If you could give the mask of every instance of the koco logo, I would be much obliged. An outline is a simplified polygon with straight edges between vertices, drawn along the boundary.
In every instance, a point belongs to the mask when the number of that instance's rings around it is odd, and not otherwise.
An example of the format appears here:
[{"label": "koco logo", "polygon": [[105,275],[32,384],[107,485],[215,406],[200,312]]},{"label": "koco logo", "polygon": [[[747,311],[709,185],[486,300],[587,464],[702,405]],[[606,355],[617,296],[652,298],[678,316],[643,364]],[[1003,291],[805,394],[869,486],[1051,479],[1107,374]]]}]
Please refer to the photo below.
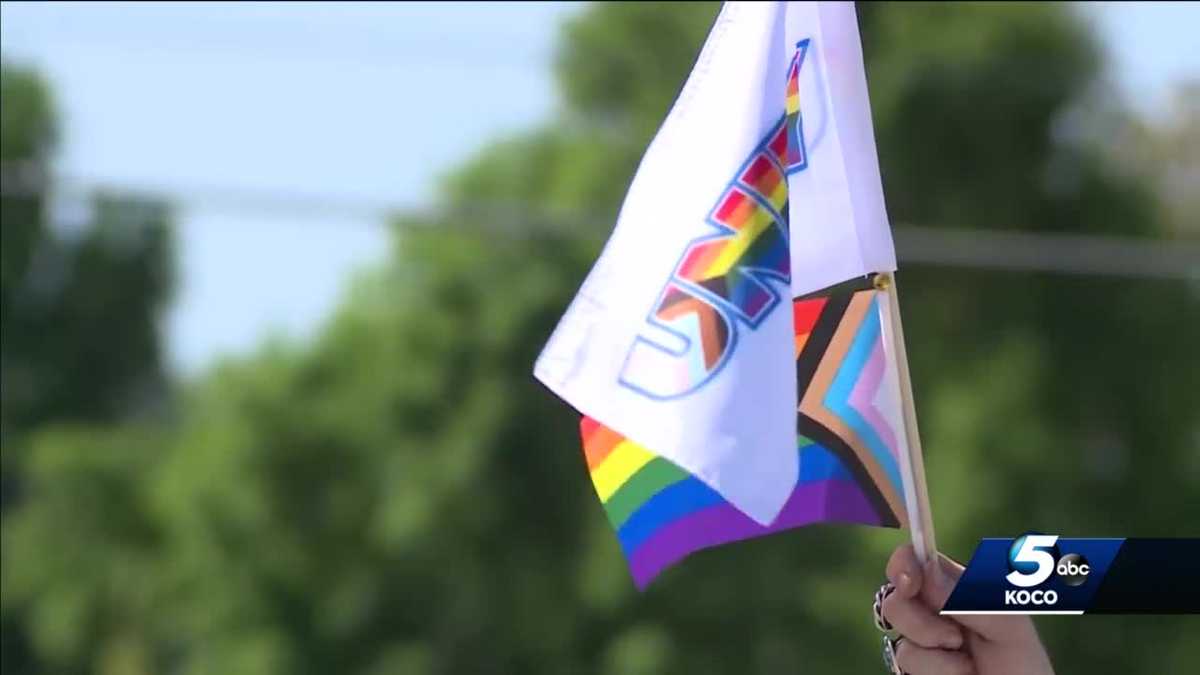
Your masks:
[{"label": "koco logo", "polygon": [[1018,590],[1020,591],[1007,590],[1005,593],[1005,605],[1052,605],[1057,603],[1058,597],[1057,593],[1053,590],[1044,591],[1040,590],[1036,590],[1031,592],[1027,590]]},{"label": "koco logo", "polygon": [[1011,571],[1005,578],[1009,583],[1020,588],[1030,588],[1041,584],[1049,579],[1055,570],[1058,535],[1039,535],[1031,534],[1017,538],[1010,548],[1008,560]]},{"label": "koco logo", "polygon": [[1091,569],[1086,558],[1077,553],[1061,555],[1057,546],[1059,537],[1055,535],[1027,534],[1014,540],[1008,552],[1008,564],[1010,572],[1004,579],[1019,589],[1005,591],[1005,605],[1054,605],[1059,598],[1055,590],[1030,590],[1048,581],[1055,573],[1067,586],[1079,586],[1085,583]]}]

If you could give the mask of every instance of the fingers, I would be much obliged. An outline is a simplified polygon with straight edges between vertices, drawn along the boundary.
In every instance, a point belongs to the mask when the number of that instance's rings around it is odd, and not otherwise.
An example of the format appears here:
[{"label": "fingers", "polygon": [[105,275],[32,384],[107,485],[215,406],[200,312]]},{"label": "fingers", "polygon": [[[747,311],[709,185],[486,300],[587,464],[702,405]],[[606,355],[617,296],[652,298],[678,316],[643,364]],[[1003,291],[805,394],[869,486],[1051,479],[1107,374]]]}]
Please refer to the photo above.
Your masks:
[{"label": "fingers", "polygon": [[897,589],[884,600],[882,608],[883,615],[899,633],[923,647],[957,649],[963,644],[963,634],[959,626],[950,619],[938,616],[934,608],[926,605],[922,596],[924,574],[911,546],[907,545],[899,548],[892,555],[887,566],[887,576]]},{"label": "fingers", "polygon": [[919,592],[922,582],[922,570],[911,545],[904,545],[895,550],[887,563],[886,575],[889,580],[896,588],[894,595],[898,595],[903,598],[912,598]]},{"label": "fingers", "polygon": [[928,560],[922,571],[921,599],[925,602],[935,611],[940,611],[963,573],[963,568],[940,553],[937,560]]},{"label": "fingers", "polygon": [[[967,629],[992,642],[1016,642],[1031,639],[1036,640],[1036,632],[1029,618],[1023,616],[969,615],[954,615],[952,618]],[[962,566],[939,553],[939,561],[929,561],[922,571],[924,582],[920,589],[920,598],[937,612],[941,610],[964,570]]]},{"label": "fingers", "polygon": [[899,633],[922,647],[950,649],[958,649],[962,646],[964,638],[962,631],[958,624],[948,618],[937,615],[934,610],[924,604],[920,598],[905,598],[894,592],[884,600],[882,608],[884,617]]},{"label": "fingers", "polygon": [[903,672],[909,675],[972,675],[976,672],[970,658],[965,653],[938,649],[931,649],[919,646],[909,639],[900,640],[896,648],[896,663]]}]

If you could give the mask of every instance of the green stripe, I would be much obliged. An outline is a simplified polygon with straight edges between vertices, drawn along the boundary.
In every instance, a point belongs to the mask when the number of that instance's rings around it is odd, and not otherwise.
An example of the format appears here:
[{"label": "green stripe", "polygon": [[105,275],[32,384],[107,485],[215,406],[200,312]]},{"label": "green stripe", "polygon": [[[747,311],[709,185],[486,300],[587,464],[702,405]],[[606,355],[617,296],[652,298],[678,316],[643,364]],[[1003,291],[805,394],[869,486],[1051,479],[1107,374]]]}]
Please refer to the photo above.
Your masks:
[{"label": "green stripe", "polygon": [[613,527],[619,529],[633,512],[660,490],[690,475],[666,459],[656,457],[645,465],[625,482],[604,504],[605,511]]}]

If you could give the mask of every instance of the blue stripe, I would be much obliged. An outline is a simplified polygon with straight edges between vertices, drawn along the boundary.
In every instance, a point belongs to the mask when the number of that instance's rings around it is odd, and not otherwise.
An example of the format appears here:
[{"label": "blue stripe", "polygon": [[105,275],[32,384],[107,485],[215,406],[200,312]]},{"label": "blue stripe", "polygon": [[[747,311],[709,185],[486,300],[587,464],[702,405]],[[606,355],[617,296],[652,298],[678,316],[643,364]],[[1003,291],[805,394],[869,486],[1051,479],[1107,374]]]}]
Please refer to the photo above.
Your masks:
[{"label": "blue stripe", "polygon": [[[663,526],[701,509],[726,502],[717,492],[692,475],[659,491],[635,510],[617,531],[618,538],[625,552],[630,555],[647,539]],[[834,479],[852,481],[854,477],[834,453],[819,444],[811,443],[799,449],[800,469],[798,479],[798,484]]]},{"label": "blue stripe", "polygon": [[880,323],[877,297],[872,299],[870,307],[825,397],[823,404],[849,425],[867,445],[869,450],[892,482],[898,494],[903,494],[902,483],[896,461],[873,427],[849,404],[851,392],[861,376],[863,368],[880,336]]},{"label": "blue stripe", "polygon": [[814,443],[800,448],[800,470],[798,483],[801,484],[826,480],[853,480],[853,476],[836,455],[823,446]]},{"label": "blue stripe", "polygon": [[716,492],[693,476],[679,481],[657,493],[643,504],[621,527],[616,534],[626,554],[630,555],[647,539],[661,527],[683,516],[706,507],[724,502],[723,498]]}]

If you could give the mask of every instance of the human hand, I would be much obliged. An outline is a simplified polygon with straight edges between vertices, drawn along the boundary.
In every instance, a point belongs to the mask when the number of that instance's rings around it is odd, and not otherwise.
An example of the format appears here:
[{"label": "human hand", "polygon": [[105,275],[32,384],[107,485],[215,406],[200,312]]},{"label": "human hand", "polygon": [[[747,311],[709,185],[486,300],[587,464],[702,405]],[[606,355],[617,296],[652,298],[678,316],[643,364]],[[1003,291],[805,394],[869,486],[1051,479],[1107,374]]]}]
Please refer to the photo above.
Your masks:
[{"label": "human hand", "polygon": [[882,603],[882,615],[903,637],[896,645],[896,664],[907,675],[1053,675],[1053,668],[1028,616],[968,615],[943,616],[938,614],[963,572],[963,567],[942,555],[923,566],[917,560],[911,544],[896,549],[886,567],[887,577],[895,589]]}]

